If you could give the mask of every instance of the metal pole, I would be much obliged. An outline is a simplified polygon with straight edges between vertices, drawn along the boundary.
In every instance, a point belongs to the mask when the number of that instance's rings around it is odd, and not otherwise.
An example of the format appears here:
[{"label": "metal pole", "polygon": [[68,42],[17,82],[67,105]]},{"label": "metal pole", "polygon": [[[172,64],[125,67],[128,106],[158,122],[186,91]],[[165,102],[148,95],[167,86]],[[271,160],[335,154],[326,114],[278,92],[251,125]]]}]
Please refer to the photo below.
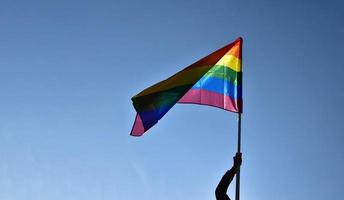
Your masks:
[{"label": "metal pole", "polygon": [[[238,141],[237,152],[240,153],[241,153],[241,113],[238,113],[238,139],[237,143]],[[236,175],[236,185],[235,200],[239,200],[240,198],[240,168],[239,168]]]}]

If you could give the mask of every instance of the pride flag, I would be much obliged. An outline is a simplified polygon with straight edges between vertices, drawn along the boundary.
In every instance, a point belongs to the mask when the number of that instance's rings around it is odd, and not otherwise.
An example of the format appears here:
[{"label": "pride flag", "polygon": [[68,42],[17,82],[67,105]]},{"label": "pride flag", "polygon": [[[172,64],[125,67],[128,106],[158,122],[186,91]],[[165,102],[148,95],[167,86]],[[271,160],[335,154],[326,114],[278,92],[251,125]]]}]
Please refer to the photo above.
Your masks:
[{"label": "pride flag", "polygon": [[134,108],[137,112],[134,124],[130,134],[133,136],[140,136],[153,126],[177,103],[186,103],[207,105],[216,107],[233,112],[242,113],[242,38],[240,37],[233,42],[203,58],[172,76],[144,90],[132,98]]}]

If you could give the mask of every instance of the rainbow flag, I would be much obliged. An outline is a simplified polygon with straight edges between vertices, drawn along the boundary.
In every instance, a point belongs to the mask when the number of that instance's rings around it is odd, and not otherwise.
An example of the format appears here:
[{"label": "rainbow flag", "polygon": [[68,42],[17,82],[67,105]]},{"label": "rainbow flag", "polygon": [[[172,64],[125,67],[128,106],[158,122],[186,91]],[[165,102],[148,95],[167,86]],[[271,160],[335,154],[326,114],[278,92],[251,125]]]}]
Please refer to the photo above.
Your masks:
[{"label": "rainbow flag", "polygon": [[172,76],[144,90],[138,94],[132,97],[133,105],[137,113],[133,127],[131,131],[131,136],[140,136],[153,126],[177,103],[186,103],[207,105],[216,107],[233,112],[242,113],[242,39],[241,37],[233,42],[203,58]]}]

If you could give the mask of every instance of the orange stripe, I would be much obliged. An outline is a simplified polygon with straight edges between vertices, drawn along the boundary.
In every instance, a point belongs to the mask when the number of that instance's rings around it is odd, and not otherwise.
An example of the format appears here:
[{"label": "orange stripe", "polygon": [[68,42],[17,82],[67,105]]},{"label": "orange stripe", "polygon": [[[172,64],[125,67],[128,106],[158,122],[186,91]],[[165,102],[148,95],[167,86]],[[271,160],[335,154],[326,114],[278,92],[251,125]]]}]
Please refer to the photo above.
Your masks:
[{"label": "orange stripe", "polygon": [[[222,57],[230,52],[233,47],[235,47],[235,49],[231,51],[234,53],[232,55],[236,56],[237,58],[241,58],[240,48],[241,46],[242,40],[243,39],[239,38],[237,40],[214,52],[198,61],[189,66],[188,68],[190,68],[202,66],[206,66],[215,65]],[[239,51],[239,52],[236,51],[240,50]]]},{"label": "orange stripe", "polygon": [[226,54],[226,55],[230,55],[234,56],[239,59],[241,60],[241,43],[236,43],[236,45],[231,48]]}]

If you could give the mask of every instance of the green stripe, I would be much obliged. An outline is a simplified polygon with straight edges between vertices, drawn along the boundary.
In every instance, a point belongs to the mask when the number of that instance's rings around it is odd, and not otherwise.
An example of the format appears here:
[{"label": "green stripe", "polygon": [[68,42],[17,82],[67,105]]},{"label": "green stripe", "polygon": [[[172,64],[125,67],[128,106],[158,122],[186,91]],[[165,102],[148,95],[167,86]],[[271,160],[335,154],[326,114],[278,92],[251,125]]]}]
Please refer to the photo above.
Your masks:
[{"label": "green stripe", "polygon": [[221,65],[216,65],[212,66],[204,66],[196,68],[187,68],[181,71],[165,80],[158,83],[144,90],[135,96],[136,97],[145,96],[151,94],[168,90],[181,86],[190,84],[194,84],[198,81],[204,76],[211,76],[227,80],[228,81],[235,85],[240,85],[241,80],[242,72],[237,72],[225,66]]},{"label": "green stripe", "polygon": [[[142,96],[136,96],[132,98],[134,106],[138,112],[147,111],[155,109],[158,107],[168,105],[174,104],[195,84],[194,83],[190,84],[181,85],[165,90],[155,92]],[[225,66],[221,65],[215,65],[203,76],[207,76],[214,77],[224,79],[228,81],[237,86],[241,84],[242,76],[242,72],[237,72]],[[202,78],[201,76],[196,82]],[[195,70],[197,74],[196,76],[200,76],[198,74]],[[183,76],[186,78],[188,76]]]},{"label": "green stripe", "polygon": [[193,84],[187,84],[189,85],[184,85],[173,88],[163,91],[146,95],[145,96],[135,97],[132,98],[133,104],[135,108],[138,112],[147,111],[153,110],[159,107],[169,105],[173,105],[193,86]]},{"label": "green stripe", "polygon": [[[179,85],[175,87],[171,88],[167,90],[158,91],[153,93],[142,96],[136,96],[132,98],[134,106],[138,112],[152,110],[158,107],[166,105],[174,104],[195,84],[193,83],[191,84]],[[210,69],[204,76],[208,76],[213,77],[224,79],[237,86],[241,86],[242,76],[242,72],[237,72],[225,66],[221,65],[216,65]]]},{"label": "green stripe", "polygon": [[241,85],[242,76],[242,72],[237,72],[225,66],[221,65],[214,65],[204,76],[214,77],[224,79],[235,85]]}]

